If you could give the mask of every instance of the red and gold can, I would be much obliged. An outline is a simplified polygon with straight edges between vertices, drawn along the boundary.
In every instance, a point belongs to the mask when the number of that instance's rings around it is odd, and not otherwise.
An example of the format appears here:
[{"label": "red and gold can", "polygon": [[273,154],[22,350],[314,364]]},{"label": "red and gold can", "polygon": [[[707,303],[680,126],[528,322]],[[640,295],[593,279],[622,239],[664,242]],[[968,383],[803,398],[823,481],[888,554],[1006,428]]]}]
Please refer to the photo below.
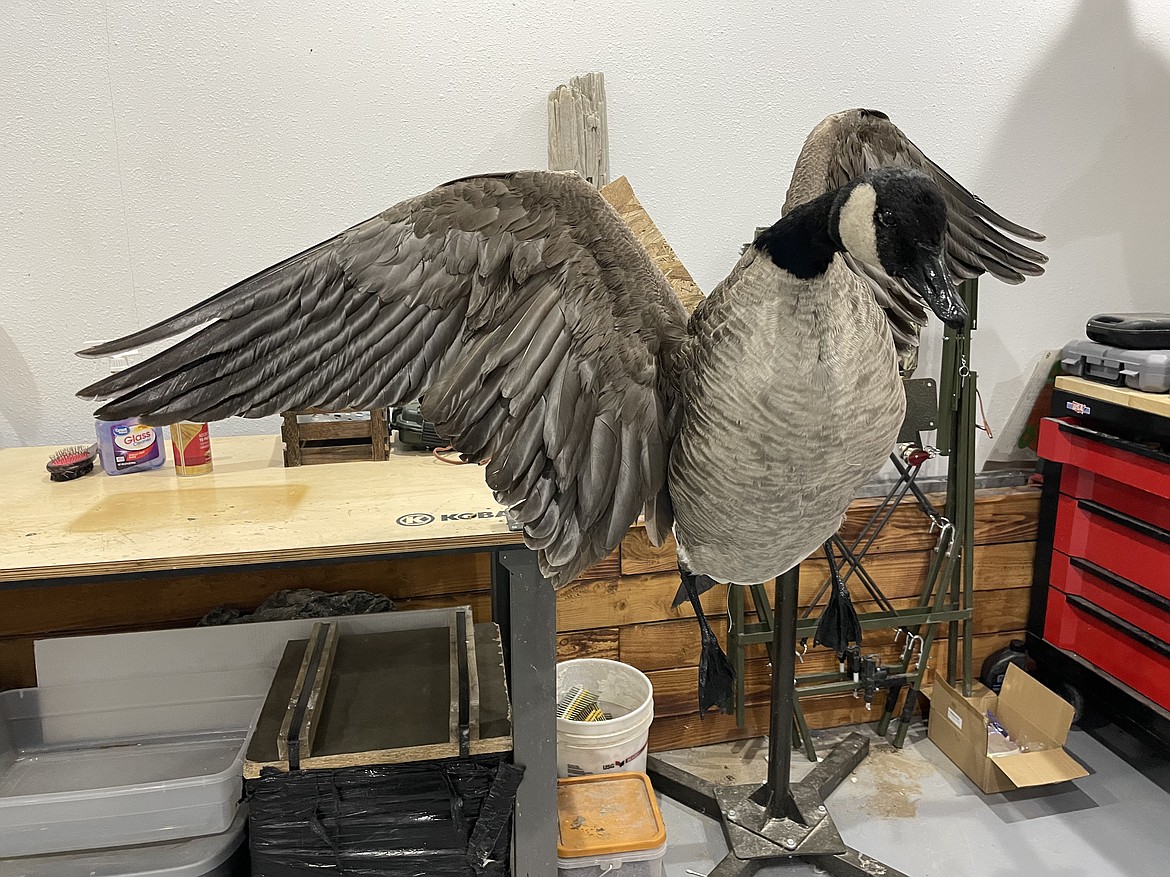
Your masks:
[{"label": "red and gold can", "polygon": [[192,476],[206,474],[212,471],[212,459],[208,424],[183,422],[170,425],[172,449],[176,472],[179,476]]}]

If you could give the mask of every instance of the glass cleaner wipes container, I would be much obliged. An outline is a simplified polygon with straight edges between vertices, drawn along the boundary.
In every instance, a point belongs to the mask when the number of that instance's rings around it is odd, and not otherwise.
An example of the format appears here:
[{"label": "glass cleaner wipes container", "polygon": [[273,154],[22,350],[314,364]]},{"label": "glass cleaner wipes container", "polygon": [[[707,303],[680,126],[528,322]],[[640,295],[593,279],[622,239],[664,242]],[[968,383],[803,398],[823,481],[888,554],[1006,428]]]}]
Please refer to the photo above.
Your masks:
[{"label": "glass cleaner wipes container", "polygon": [[[100,460],[103,469],[111,476],[154,469],[163,465],[165,461],[165,447],[162,429],[141,424],[136,418],[117,421],[95,421]],[[112,372],[118,372],[129,366],[132,353],[111,357],[110,366]]]}]

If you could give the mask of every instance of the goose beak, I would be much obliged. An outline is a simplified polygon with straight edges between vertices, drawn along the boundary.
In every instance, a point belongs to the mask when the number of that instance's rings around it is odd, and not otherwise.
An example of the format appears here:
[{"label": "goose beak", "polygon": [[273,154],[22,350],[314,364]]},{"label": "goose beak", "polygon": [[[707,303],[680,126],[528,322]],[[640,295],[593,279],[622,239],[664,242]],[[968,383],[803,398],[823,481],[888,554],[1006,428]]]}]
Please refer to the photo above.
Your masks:
[{"label": "goose beak", "polygon": [[956,330],[962,329],[967,323],[968,311],[942,261],[940,252],[921,248],[919,262],[904,274],[903,279],[918,293],[942,322]]}]

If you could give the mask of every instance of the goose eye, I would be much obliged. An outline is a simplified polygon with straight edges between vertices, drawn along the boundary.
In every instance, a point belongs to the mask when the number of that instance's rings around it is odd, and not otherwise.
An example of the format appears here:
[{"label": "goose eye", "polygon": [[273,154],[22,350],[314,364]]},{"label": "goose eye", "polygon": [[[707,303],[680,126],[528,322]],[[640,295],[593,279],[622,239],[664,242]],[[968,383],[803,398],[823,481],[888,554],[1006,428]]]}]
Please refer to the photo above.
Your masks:
[{"label": "goose eye", "polygon": [[882,209],[877,212],[876,217],[878,223],[884,227],[889,227],[893,225],[894,221],[893,211],[886,209]]}]

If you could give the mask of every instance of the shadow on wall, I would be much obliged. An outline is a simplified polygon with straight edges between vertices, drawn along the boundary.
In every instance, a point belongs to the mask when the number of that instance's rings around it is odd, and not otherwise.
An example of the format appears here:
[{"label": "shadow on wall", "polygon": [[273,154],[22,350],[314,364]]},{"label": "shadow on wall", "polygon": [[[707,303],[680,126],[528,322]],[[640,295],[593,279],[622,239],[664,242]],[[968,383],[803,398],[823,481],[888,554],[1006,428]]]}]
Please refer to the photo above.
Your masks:
[{"label": "shadow on wall", "polygon": [[6,433],[14,434],[18,445],[34,443],[41,434],[44,410],[43,402],[31,369],[10,336],[0,327],[0,378],[6,389],[0,396],[0,444]]},{"label": "shadow on wall", "polygon": [[1005,115],[1005,122],[991,142],[984,167],[997,168],[1022,160],[1042,178],[1049,172],[1067,171],[1067,177],[1048,177],[1059,188],[1035,195],[1048,209],[1032,219],[1041,230],[1058,229],[1059,239],[1050,236],[1052,249],[1092,238],[1118,238],[1126,276],[1117,280],[1129,285],[1132,310],[1165,308],[1164,283],[1168,200],[1170,196],[1170,166],[1165,153],[1170,137],[1170,67],[1156,47],[1146,42],[1136,28],[1128,0],[1085,0],[1033,72],[1021,83],[1015,103]]},{"label": "shadow on wall", "polygon": [[[978,334],[981,361],[1011,363],[993,387],[983,386],[993,420],[1002,426],[1016,402],[1043,346],[1055,348],[1083,332],[1084,320],[1097,310],[1165,310],[1168,302],[1164,287],[1168,203],[1170,199],[1170,163],[1166,159],[1166,145],[1170,140],[1170,69],[1164,56],[1140,32],[1127,0],[1084,0],[1020,85],[999,129],[986,138],[985,174],[1006,173],[1037,208],[1012,211],[1009,215],[1049,235],[1040,248],[1052,257],[1045,285],[1031,287],[1044,292],[1044,303],[1024,298],[996,307],[1000,313],[1015,312],[1017,328],[1000,332],[992,321],[984,321]],[[1011,288],[991,284],[986,295],[1028,296],[1028,286]],[[1035,350],[1020,349],[1020,325],[1037,341]],[[1102,307],[1093,308],[1094,293],[1101,293]]]}]

